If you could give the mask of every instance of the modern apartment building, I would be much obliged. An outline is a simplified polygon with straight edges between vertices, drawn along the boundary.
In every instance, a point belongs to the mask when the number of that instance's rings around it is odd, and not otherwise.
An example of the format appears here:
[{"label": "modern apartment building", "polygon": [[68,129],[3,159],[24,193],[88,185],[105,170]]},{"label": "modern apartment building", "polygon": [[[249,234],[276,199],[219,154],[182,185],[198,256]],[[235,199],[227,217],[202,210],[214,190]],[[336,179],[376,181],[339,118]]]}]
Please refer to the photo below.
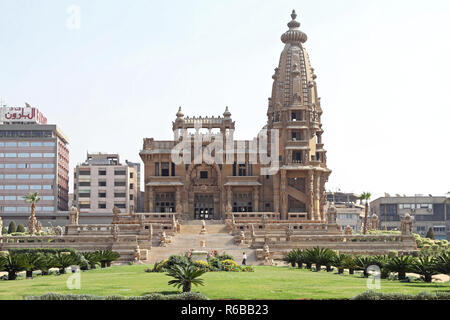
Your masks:
[{"label": "modern apartment building", "polygon": [[26,107],[0,107],[0,215],[5,223],[12,221],[26,225],[30,214],[30,205],[23,200],[23,196],[37,191],[41,199],[36,206],[36,216],[45,228],[50,223],[59,224],[56,220],[67,219],[66,215],[57,213],[63,211],[68,211],[69,161],[68,139],[56,125],[47,124],[47,120],[37,109],[26,104]]},{"label": "modern apartment building", "polygon": [[336,204],[342,203],[356,203],[359,198],[359,195],[354,193],[334,192],[327,192],[326,194],[327,200],[328,202],[332,202]]},{"label": "modern apartment building", "polygon": [[429,228],[433,228],[436,239],[450,239],[450,198],[444,197],[418,195],[416,196],[410,196],[382,197],[371,202],[371,212],[375,213],[379,216],[381,228],[385,228],[389,230],[400,229],[400,219],[406,213],[410,213],[414,218],[415,222],[413,230],[416,233],[425,236]]},{"label": "modern apartment building", "polygon": [[88,153],[86,161],[78,165],[74,169],[74,191],[73,202],[75,206],[79,208],[81,218],[85,214],[112,214],[112,210],[115,206],[120,209],[122,213],[135,212],[138,204],[138,171],[136,166],[127,164],[120,164],[119,154],[92,153]]}]

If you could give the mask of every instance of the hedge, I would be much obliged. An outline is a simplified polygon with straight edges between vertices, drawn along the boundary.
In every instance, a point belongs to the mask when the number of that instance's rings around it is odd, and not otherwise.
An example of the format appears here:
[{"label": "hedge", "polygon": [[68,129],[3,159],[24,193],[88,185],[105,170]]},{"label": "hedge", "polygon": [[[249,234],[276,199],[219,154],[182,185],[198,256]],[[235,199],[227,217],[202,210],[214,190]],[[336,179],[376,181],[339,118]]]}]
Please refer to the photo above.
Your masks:
[{"label": "hedge", "polygon": [[450,300],[450,292],[437,292],[433,293],[427,292],[422,292],[416,295],[409,294],[395,293],[391,293],[387,294],[379,292],[371,291],[367,291],[354,297],[350,300]]},{"label": "hedge", "polygon": [[189,301],[196,300],[209,300],[207,297],[199,293],[195,293],[189,292],[190,293],[185,293],[166,295],[155,293],[143,296],[135,296],[127,297],[118,295],[108,296],[82,295],[70,294],[66,294],[48,293],[41,296],[29,296],[25,297],[25,300],[185,300]]}]

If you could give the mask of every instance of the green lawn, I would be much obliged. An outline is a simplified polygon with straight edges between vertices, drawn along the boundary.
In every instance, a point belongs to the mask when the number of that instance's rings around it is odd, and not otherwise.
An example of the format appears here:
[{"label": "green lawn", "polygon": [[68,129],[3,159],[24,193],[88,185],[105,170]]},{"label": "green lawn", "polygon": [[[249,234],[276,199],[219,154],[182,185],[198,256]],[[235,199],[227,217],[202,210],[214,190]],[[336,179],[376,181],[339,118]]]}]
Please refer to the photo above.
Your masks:
[{"label": "green lawn", "polygon": [[[238,273],[212,272],[204,275],[205,287],[193,287],[193,291],[198,291],[213,299],[332,299],[349,298],[367,290],[366,280],[359,275],[339,275],[323,271],[318,273],[286,267],[255,267],[255,273]],[[149,266],[138,265],[134,266],[118,266],[105,269],[97,269],[81,273],[81,290],[70,290],[66,288],[66,282],[70,274],[59,276],[38,276],[30,280],[22,279],[14,281],[0,281],[0,299],[21,299],[25,296],[32,295],[39,295],[49,292],[81,294],[138,296],[153,292],[173,292],[177,290],[167,284],[169,277],[162,273],[147,273],[143,271]],[[385,293],[417,293],[425,291],[450,291],[450,283],[437,283],[427,284],[422,282],[404,283],[393,281],[381,280],[381,291]]]}]

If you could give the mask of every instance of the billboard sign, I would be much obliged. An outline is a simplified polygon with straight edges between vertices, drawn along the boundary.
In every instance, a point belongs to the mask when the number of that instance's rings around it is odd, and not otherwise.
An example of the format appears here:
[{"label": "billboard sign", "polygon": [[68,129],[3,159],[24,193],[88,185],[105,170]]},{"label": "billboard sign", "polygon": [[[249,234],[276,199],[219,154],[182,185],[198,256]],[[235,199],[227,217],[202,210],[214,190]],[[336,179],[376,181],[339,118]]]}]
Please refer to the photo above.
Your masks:
[{"label": "billboard sign", "polygon": [[0,122],[5,123],[30,123],[47,124],[47,118],[36,108],[27,105],[26,107],[4,107],[0,108]]}]

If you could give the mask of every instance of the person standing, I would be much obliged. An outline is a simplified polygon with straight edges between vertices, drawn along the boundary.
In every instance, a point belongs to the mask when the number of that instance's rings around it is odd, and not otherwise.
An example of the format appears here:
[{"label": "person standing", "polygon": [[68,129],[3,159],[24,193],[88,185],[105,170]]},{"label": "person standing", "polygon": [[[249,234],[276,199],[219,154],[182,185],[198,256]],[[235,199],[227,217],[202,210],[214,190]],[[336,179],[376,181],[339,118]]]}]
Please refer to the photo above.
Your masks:
[{"label": "person standing", "polygon": [[243,258],[242,265],[246,265],[247,260],[247,256],[245,252],[243,254]]}]

